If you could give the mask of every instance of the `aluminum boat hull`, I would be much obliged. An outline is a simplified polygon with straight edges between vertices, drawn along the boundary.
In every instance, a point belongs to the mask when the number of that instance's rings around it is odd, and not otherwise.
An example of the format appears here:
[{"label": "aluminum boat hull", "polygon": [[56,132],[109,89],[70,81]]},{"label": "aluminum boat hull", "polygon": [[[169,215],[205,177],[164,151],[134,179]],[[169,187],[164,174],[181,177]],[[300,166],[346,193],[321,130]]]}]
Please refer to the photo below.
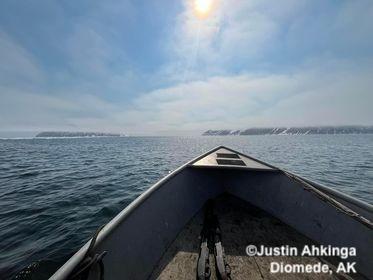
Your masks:
[{"label": "aluminum boat hull", "polygon": [[[319,244],[343,247],[355,247],[358,255],[350,260],[357,263],[356,267],[360,275],[373,280],[373,231],[370,225],[373,218],[373,207],[354,198],[310,181],[225,147],[217,147],[180,167],[151,187],[122,211],[101,230],[94,247],[95,252],[107,251],[104,261],[106,280],[117,279],[148,279],[167,249],[183,228],[202,207],[208,199],[212,199],[226,193],[241,199],[267,212],[312,240]],[[89,246],[89,241],[50,278],[54,280],[66,279],[82,260]],[[236,154],[245,162],[245,166],[223,164],[219,165],[214,160],[219,152]],[[93,272],[90,279],[96,279]]]}]

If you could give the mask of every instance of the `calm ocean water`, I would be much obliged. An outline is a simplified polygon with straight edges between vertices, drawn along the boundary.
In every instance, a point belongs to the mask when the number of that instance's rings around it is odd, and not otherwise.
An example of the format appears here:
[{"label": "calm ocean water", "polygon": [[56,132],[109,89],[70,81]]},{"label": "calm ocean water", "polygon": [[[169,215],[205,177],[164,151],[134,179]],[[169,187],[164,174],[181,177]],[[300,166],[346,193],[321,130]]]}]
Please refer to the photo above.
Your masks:
[{"label": "calm ocean water", "polygon": [[0,140],[0,279],[10,278],[18,271],[32,262],[39,261],[32,279],[45,279],[83,244],[99,226],[107,222],[151,185],[182,164],[196,156],[218,145],[225,145],[309,178],[315,181],[344,192],[369,203],[373,203],[373,135],[325,135],[273,136],[221,137],[145,137],[58,139],[34,139]]}]

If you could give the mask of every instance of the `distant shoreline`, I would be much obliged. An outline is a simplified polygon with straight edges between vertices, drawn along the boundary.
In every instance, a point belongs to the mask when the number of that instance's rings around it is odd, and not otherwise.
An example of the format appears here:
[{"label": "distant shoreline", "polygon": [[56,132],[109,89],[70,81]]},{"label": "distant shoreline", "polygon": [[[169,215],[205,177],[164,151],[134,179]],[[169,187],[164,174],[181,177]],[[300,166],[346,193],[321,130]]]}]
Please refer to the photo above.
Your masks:
[{"label": "distant shoreline", "polygon": [[250,128],[242,130],[232,130],[228,129],[222,130],[208,130],[203,133],[202,136],[236,136],[259,135],[321,135],[325,135],[348,134],[373,134],[373,126],[322,126],[318,127],[280,127],[258,128]]},{"label": "distant shoreline", "polygon": [[87,138],[106,137],[117,137],[126,136],[124,135],[115,133],[111,133],[91,132],[41,132],[36,135],[35,138],[44,138],[48,139],[53,138]]}]

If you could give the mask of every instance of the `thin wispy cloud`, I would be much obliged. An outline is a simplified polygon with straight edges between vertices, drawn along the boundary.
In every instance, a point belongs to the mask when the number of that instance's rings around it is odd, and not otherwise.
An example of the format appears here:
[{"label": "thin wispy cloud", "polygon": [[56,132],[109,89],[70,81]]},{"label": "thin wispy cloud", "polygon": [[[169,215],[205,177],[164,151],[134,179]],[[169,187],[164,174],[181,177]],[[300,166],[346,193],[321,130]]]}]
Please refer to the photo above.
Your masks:
[{"label": "thin wispy cloud", "polygon": [[343,65],[334,65],[333,73],[313,68],[286,75],[281,74],[261,75],[244,74],[232,76],[217,76],[201,81],[194,81],[163,89],[158,89],[139,98],[124,118],[141,120],[142,126],[154,133],[159,129],[167,131],[180,130],[180,126],[187,130],[197,129],[202,130],[208,127],[213,129],[226,128],[235,128],[240,129],[250,126],[303,126],[317,123],[332,125],[357,124],[370,125],[371,106],[373,99],[370,90],[373,86],[370,75],[360,71],[353,73],[339,69]]},{"label": "thin wispy cloud", "polygon": [[244,128],[249,126],[357,124],[371,124],[373,116],[369,106],[372,102],[373,39],[370,35],[373,24],[373,2],[365,0],[331,3],[323,1],[269,1],[215,0],[208,15],[199,15],[192,0],[178,1],[158,1],[151,3],[140,1],[92,1],[88,4],[84,2],[49,1],[45,3],[17,3],[13,1],[2,1],[0,7],[0,130],[91,130],[124,132],[132,134],[158,134],[161,130],[173,133],[219,128]]}]

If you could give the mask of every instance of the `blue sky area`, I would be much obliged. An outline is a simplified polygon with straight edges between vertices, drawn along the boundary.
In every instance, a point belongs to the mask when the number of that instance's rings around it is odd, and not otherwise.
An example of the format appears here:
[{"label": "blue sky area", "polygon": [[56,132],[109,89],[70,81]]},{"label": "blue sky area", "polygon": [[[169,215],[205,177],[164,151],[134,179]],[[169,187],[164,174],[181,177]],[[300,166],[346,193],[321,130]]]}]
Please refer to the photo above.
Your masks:
[{"label": "blue sky area", "polygon": [[[0,132],[57,130],[119,132],[135,135],[151,135],[197,133],[208,129],[274,126],[331,125],[357,124],[373,125],[373,0],[342,1],[300,0],[267,1],[251,0],[222,0],[90,1],[37,1],[1,0],[0,5]],[[208,11],[200,12],[195,1],[207,1]]]}]

